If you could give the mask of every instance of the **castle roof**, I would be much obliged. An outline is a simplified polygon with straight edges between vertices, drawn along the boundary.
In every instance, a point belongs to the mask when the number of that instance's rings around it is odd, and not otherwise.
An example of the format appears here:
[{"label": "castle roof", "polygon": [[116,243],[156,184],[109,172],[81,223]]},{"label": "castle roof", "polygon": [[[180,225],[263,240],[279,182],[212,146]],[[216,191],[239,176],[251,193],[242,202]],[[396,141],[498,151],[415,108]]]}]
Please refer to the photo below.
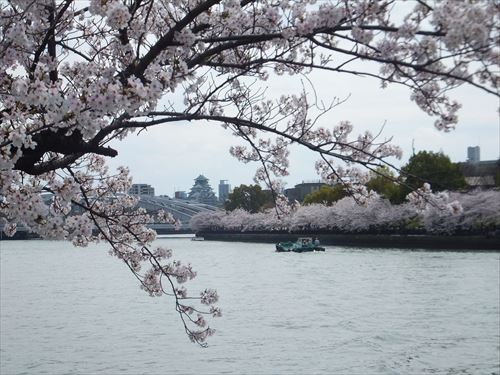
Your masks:
[{"label": "castle roof", "polygon": [[207,180],[209,179],[204,176],[200,174],[195,180],[196,181],[209,181]]}]

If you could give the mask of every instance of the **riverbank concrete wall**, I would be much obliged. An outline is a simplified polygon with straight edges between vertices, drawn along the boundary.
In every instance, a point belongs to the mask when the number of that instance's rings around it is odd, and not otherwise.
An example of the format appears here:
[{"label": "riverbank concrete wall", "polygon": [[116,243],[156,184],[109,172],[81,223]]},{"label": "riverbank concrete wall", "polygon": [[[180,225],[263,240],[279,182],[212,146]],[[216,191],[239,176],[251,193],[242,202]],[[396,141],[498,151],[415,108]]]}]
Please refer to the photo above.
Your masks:
[{"label": "riverbank concrete wall", "polygon": [[199,232],[195,235],[202,237],[206,240],[223,241],[252,242],[275,243],[295,240],[299,237],[317,237],[320,241],[321,245],[328,246],[345,246],[379,248],[431,249],[442,250],[471,250],[494,251],[500,252],[500,237],[496,236],[494,237],[474,235],[467,236],[463,235],[457,236],[412,235],[357,234],[337,234],[313,233],[285,233],[261,232],[257,233],[235,232]]}]

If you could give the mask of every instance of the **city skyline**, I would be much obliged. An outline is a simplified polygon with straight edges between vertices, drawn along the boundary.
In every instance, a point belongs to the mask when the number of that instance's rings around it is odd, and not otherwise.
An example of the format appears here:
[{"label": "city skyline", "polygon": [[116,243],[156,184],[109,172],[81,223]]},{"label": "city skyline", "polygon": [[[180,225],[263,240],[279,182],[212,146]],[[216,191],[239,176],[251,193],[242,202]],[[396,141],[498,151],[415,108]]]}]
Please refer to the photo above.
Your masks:
[{"label": "city skyline", "polygon": [[[182,177],[177,179],[177,183],[170,186],[169,182],[163,183],[165,177],[155,178],[154,173],[149,176],[148,173],[135,173],[131,167],[131,174],[134,184],[149,184],[154,187],[158,195],[166,195],[173,198],[176,192],[183,192],[187,193],[191,188],[196,177],[201,174],[207,177],[210,185],[218,196],[217,186],[220,180],[226,180],[230,184],[232,188],[243,184],[247,185],[251,185],[255,184],[253,177],[254,170],[250,167],[239,162],[233,159],[232,161],[226,161],[227,164],[235,164],[235,168],[242,166],[233,180],[230,174],[222,174],[219,172],[212,172],[213,176],[209,173],[198,168],[194,168],[191,172],[192,178],[189,178],[190,171],[185,170]],[[314,173],[312,168],[310,175],[300,177],[291,173],[287,178],[284,178],[284,187],[289,188],[304,181],[319,181],[321,177]],[[453,158],[448,154],[442,150],[429,150],[436,152],[443,151],[445,155],[449,156],[452,162],[467,162],[467,149],[464,150],[462,159]],[[496,160],[500,158],[493,158],[487,158],[483,157],[483,151],[481,148],[481,161],[490,160]],[[399,164],[402,166],[412,154],[408,154],[408,158]],[[426,149],[420,149],[415,152],[421,151],[430,151]],[[245,173],[246,173],[249,179],[245,180]],[[231,160],[231,155],[227,157]],[[141,179],[137,178],[142,175]],[[303,160],[301,164],[305,164]]]},{"label": "city skyline", "polygon": [[[473,164],[479,161],[487,161],[480,157],[479,146],[470,146],[467,150],[468,157],[461,161],[458,161],[458,163],[471,163]],[[226,183],[229,187],[229,193],[234,189],[232,188],[242,185],[252,185],[256,183],[254,181],[233,185],[230,179],[222,179],[215,185],[209,183],[209,185],[214,191],[217,197],[220,199],[220,183],[222,182]],[[173,198],[177,198],[178,193],[183,193],[187,196],[182,199],[188,199],[187,194],[192,187],[193,186],[186,188],[180,187],[179,189],[175,188],[174,192],[171,194],[166,194],[162,193],[157,195],[166,195]],[[297,185],[302,183],[321,182],[321,179],[319,177],[315,179],[305,179],[301,180],[289,185],[286,185],[287,188],[291,188]],[[477,155],[478,159],[470,159],[470,150],[474,148],[475,155]],[[143,181],[141,182],[134,182],[134,185],[143,185],[147,183]],[[204,175],[209,181],[212,180]],[[500,160],[498,158],[491,160]],[[196,177],[193,181],[197,181]],[[153,190],[154,192],[154,185]]]},{"label": "city skyline", "polygon": [[[320,98],[325,101],[334,99],[334,93],[340,99],[347,99],[344,103],[336,107],[320,119],[320,125],[332,128],[343,120],[349,120],[354,126],[353,136],[368,130],[375,134],[382,130],[382,139],[393,137],[393,143],[402,147],[403,155],[402,160],[391,160],[398,168],[406,163],[413,151],[417,152],[422,150],[445,153],[454,162],[466,161],[468,146],[481,146],[481,160],[493,160],[498,158],[500,153],[500,125],[498,117],[498,100],[474,87],[461,87],[449,93],[451,97],[463,105],[458,114],[459,120],[455,130],[447,133],[436,130],[433,124],[436,118],[424,114],[410,98],[411,93],[403,87],[391,85],[385,89],[380,89],[380,81],[373,79],[338,75],[334,76],[317,73],[310,78],[315,88],[309,87],[309,97]],[[110,167],[129,166],[134,183],[149,183],[156,187],[158,194],[173,196],[175,190],[188,190],[198,174],[203,174],[214,184],[223,179],[229,180],[232,186],[254,183],[253,176],[259,165],[255,163],[245,164],[239,162],[229,154],[229,147],[244,144],[216,123],[197,123],[183,122],[153,127],[141,132],[139,137],[129,137],[123,142],[112,143],[119,153],[118,158],[110,159]],[[289,176],[282,178],[288,188],[304,180],[315,180],[319,178],[314,169],[314,164],[318,157],[303,148],[291,146]],[[295,82],[287,77],[274,77],[268,81],[268,97],[277,97],[285,93],[300,92],[301,82]]]}]

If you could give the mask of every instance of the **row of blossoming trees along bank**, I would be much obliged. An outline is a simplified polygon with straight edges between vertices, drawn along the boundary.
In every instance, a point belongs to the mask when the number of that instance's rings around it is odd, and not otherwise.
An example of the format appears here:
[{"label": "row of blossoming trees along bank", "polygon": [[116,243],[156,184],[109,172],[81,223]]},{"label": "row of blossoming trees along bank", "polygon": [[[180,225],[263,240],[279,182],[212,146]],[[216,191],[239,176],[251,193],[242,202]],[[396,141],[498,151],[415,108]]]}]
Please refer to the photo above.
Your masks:
[{"label": "row of blossoming trees along bank", "polygon": [[[458,165],[451,162],[449,158],[441,152],[437,153],[421,151],[410,157],[408,163],[401,168],[397,177],[388,168],[378,168],[364,184],[368,192],[362,197],[351,194],[350,190],[340,183],[332,186],[325,185],[304,197],[301,207],[298,201],[292,204],[287,214],[274,209],[268,200],[264,199],[266,195],[258,185],[248,186],[243,185],[230,194],[225,206],[227,212],[214,212],[199,214],[190,221],[191,228],[198,232],[278,232],[321,233],[417,234],[450,235],[455,234],[500,235],[500,190],[498,190],[500,170],[497,162],[495,181],[497,187],[491,190],[475,189],[468,185]],[[246,200],[242,198],[239,190],[244,190]],[[431,194],[431,185],[433,191],[438,194]]]},{"label": "row of blossoming trees along bank", "polygon": [[424,203],[416,208],[415,203],[409,201],[399,205],[394,205],[388,200],[377,195],[372,197],[364,204],[360,204],[352,197],[345,197],[329,205],[322,204],[298,205],[287,215],[278,215],[274,209],[252,214],[240,208],[233,211],[202,213],[193,217],[190,223],[192,229],[198,232],[232,232],[236,231],[249,232],[276,232],[280,231],[310,233],[322,233],[419,234],[423,233],[447,235],[464,234],[498,235],[500,230],[500,190],[486,190],[467,192],[442,192],[430,203]]}]

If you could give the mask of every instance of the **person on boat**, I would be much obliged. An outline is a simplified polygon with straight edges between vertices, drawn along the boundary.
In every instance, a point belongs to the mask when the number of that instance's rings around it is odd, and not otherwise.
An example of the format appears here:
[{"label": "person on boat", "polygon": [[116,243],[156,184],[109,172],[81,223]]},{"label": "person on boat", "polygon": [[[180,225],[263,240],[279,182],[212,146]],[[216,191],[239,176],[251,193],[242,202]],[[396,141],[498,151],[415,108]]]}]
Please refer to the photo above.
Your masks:
[{"label": "person on boat", "polygon": [[320,245],[320,241],[319,240],[317,237],[314,237],[313,242],[314,246],[318,246]]}]

